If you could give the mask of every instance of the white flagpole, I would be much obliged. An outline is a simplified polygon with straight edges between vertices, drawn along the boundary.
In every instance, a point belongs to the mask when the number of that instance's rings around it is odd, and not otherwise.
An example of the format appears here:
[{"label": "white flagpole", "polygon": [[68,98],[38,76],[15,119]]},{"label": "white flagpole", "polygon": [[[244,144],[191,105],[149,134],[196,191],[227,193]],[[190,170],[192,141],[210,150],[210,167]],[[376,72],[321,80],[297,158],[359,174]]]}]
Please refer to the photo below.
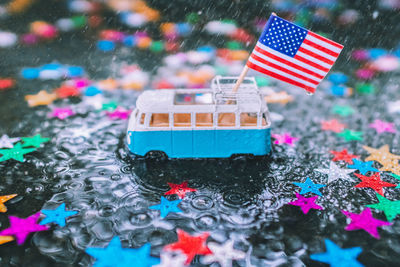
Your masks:
[{"label": "white flagpole", "polygon": [[[238,90],[240,85],[243,81],[249,69],[247,65],[248,64],[246,64],[243,69],[237,81],[232,90],[232,93],[236,93]],[[272,12],[272,15],[276,16],[276,13],[274,12]]]}]

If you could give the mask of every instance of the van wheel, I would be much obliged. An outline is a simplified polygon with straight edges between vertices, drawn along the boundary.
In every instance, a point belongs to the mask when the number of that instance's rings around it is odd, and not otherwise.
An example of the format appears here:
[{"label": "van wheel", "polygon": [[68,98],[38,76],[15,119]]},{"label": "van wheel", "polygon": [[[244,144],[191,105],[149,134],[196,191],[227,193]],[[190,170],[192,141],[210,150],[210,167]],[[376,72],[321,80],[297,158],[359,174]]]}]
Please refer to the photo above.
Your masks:
[{"label": "van wheel", "polygon": [[145,158],[145,159],[150,160],[163,160],[163,161],[168,159],[168,157],[165,152],[161,151],[150,151],[146,153]]}]

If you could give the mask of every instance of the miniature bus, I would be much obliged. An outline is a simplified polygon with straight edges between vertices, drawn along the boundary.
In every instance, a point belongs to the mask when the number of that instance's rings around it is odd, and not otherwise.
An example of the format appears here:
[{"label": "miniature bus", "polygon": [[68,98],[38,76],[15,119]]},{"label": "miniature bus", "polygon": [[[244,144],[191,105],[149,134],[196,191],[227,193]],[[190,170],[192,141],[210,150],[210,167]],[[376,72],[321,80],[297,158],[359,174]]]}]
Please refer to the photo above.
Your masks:
[{"label": "miniature bus", "polygon": [[232,89],[238,77],[225,77],[217,76],[212,80],[210,89],[178,89],[146,90],[137,99],[136,108],[132,113],[129,121],[127,133],[127,143],[130,151],[134,154],[141,156],[148,156],[153,153],[171,158],[215,158],[230,157],[234,155],[250,155],[259,156],[266,155],[271,151],[270,130],[271,123],[267,106],[257,86],[254,78],[246,77],[235,94]]}]

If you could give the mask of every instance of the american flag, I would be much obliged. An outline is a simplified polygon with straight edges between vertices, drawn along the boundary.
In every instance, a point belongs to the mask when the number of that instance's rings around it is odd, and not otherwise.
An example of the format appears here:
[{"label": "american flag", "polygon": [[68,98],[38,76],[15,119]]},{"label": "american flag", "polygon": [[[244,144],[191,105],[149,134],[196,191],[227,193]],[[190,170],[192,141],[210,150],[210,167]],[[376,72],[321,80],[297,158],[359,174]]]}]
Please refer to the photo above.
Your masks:
[{"label": "american flag", "polygon": [[247,63],[248,67],[277,79],[288,83],[314,93],[317,86],[326,75],[336,60],[343,47],[343,46],[337,43],[274,15],[271,15]]}]

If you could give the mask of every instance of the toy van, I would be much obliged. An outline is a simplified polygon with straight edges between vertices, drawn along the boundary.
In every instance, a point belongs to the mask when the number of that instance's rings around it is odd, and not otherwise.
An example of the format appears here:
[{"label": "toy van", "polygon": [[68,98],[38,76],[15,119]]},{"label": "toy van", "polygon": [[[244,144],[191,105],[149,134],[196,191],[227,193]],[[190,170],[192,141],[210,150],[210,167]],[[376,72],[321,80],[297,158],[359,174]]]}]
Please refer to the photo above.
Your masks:
[{"label": "toy van", "polygon": [[134,154],[149,157],[156,155],[172,158],[224,158],[242,154],[258,156],[266,155],[271,151],[270,130],[271,123],[267,106],[257,86],[254,78],[246,77],[235,94],[232,89],[238,77],[225,77],[217,76],[212,80],[210,89],[178,89],[148,90],[143,92],[137,99],[136,108],[132,113],[129,122],[127,132],[127,143],[130,151]]}]

